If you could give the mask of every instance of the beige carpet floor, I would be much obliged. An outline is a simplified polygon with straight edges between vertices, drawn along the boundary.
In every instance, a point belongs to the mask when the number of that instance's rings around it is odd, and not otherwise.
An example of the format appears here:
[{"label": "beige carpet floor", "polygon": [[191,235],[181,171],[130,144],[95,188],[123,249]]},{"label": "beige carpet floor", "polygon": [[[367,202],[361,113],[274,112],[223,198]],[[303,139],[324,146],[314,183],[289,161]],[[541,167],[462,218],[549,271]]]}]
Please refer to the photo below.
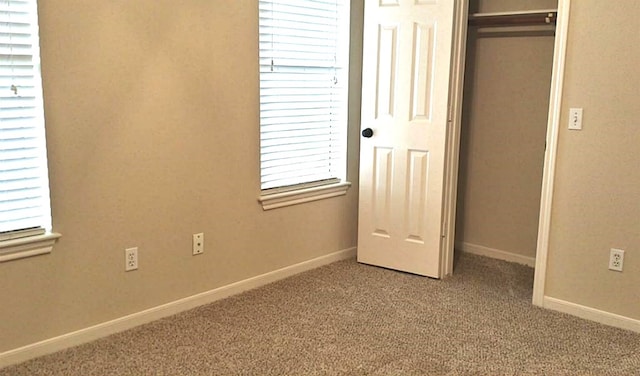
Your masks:
[{"label": "beige carpet floor", "polygon": [[533,270],[527,267],[472,255],[463,254],[458,260],[454,276],[444,282],[359,264],[352,260],[339,262],[236,296],[84,345],[0,370],[0,376],[33,375],[640,375],[640,334],[613,328],[531,306]]}]

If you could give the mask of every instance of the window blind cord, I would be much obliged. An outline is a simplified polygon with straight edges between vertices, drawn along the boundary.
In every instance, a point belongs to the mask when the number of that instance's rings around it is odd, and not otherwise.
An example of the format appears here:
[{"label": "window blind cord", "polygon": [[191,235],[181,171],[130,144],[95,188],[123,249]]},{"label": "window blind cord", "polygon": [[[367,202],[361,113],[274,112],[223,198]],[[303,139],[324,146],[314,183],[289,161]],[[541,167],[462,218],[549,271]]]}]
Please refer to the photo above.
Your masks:
[{"label": "window blind cord", "polygon": [[[337,98],[335,98],[334,92],[338,85],[338,60],[337,53],[338,52],[334,51],[333,58],[334,62],[333,65],[333,82],[334,90],[332,90],[330,95],[331,99],[331,102],[337,101]],[[339,42],[340,38],[339,31],[340,31],[339,22],[339,14],[338,10],[339,6],[338,1],[335,1],[334,6],[334,30],[336,35],[335,40]],[[330,130],[330,134],[332,138],[336,138],[336,128],[338,124],[334,123],[333,119],[336,114],[333,107],[331,107],[331,113]],[[332,156],[329,156],[330,167],[333,171],[334,165]]]},{"label": "window blind cord", "polygon": [[13,25],[11,17],[12,17],[11,7],[12,3],[11,0],[8,0],[7,3],[8,19],[9,31],[9,63],[11,67],[11,84],[10,89],[13,93],[14,97],[18,95],[18,87],[15,83],[14,55],[13,48],[13,34],[12,25]]},{"label": "window blind cord", "polygon": [[[274,72],[274,60],[273,56],[274,46],[274,41],[275,25],[274,27],[273,25],[274,29],[270,35],[271,47],[272,54],[271,59],[270,71],[273,72]],[[274,8],[273,2],[270,3],[271,13],[271,18],[273,21],[274,17],[274,11],[273,6]]]},{"label": "window blind cord", "polygon": [[[336,0],[335,4],[334,13],[335,30],[336,36],[336,41],[340,41],[340,26],[341,24],[339,19],[340,17],[340,5],[338,1]],[[338,66],[338,56],[337,52],[334,52],[334,69],[335,79],[334,81],[336,85],[339,83],[338,72],[337,68]]]}]

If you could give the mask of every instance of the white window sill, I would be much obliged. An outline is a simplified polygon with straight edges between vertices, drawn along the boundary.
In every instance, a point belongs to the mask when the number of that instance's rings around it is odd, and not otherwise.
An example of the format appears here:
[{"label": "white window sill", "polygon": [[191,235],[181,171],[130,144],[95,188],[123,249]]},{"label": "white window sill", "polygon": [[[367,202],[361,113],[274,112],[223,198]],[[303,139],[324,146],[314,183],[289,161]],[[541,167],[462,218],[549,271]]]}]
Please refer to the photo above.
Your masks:
[{"label": "white window sill", "polygon": [[292,191],[261,195],[258,200],[262,205],[264,210],[268,210],[324,199],[338,196],[345,195],[351,184],[350,182],[342,182],[338,183],[308,188],[304,188]]},{"label": "white window sill", "polygon": [[40,255],[51,253],[54,244],[61,235],[57,233],[44,233],[46,234],[14,239],[3,241],[0,242],[0,262],[4,262],[19,259]]}]

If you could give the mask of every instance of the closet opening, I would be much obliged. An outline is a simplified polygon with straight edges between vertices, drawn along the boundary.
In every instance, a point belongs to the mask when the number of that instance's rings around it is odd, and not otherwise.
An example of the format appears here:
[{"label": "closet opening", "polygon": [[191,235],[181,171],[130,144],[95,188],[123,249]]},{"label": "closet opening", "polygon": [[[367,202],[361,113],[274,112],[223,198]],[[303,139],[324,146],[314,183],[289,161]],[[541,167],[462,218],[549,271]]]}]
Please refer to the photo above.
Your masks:
[{"label": "closet opening", "polygon": [[537,0],[525,2],[471,0],[469,4],[469,24],[467,34],[465,73],[460,138],[455,247],[456,253],[463,251],[535,267],[542,186],[554,55],[555,29],[558,0]]}]

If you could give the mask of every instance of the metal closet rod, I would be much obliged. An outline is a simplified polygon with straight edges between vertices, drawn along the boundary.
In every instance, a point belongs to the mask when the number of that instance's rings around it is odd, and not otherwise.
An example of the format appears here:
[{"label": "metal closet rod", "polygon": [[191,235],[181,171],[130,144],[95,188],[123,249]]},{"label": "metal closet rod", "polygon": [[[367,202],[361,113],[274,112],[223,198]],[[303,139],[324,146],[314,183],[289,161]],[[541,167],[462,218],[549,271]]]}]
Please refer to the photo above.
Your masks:
[{"label": "metal closet rod", "polygon": [[469,15],[469,25],[481,27],[522,26],[547,25],[555,25],[557,17],[557,10],[545,10],[541,11],[510,12],[498,13],[477,13]]}]

